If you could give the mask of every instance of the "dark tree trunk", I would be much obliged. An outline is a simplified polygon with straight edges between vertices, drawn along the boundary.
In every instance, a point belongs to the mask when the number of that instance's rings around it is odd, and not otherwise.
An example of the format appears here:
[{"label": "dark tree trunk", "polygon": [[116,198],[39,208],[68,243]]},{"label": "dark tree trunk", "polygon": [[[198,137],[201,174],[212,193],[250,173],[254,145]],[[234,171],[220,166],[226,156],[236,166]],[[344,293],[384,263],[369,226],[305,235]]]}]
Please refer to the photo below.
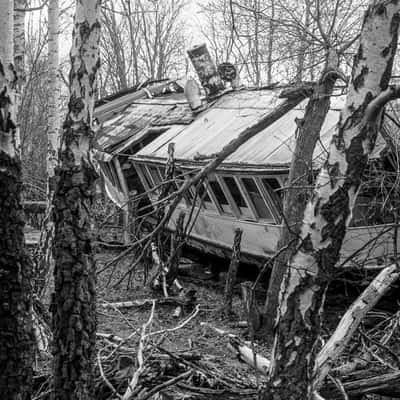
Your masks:
[{"label": "dark tree trunk", "polygon": [[170,256],[168,262],[168,270],[166,279],[167,281],[167,285],[170,287],[178,276],[179,268],[179,263],[181,258],[182,252],[182,247],[184,243],[185,239],[185,231],[184,226],[185,214],[184,212],[180,212],[176,225],[176,230],[174,235],[171,239],[173,243]]},{"label": "dark tree trunk", "polygon": [[17,127],[13,119],[16,112],[16,104],[17,97],[14,92],[17,82],[17,75],[14,69],[13,38],[14,9],[12,1],[0,0],[1,15],[0,20],[0,36],[2,43],[0,47],[0,398],[6,400],[27,400],[31,398],[33,351],[32,288],[31,284],[32,274],[32,266],[28,254],[25,250],[24,231],[24,213],[21,200],[22,182],[21,161],[17,146]]},{"label": "dark tree trunk", "polygon": [[21,161],[16,157],[11,157],[0,149],[0,303],[0,387],[1,399],[8,400],[25,400],[30,399],[31,393],[33,354],[34,347],[32,325],[32,289],[31,285],[32,271],[32,265],[24,246],[24,215],[21,202],[21,190],[22,186],[21,173]]},{"label": "dark tree trunk", "polygon": [[99,65],[99,47],[100,27],[99,18],[100,0],[76,0],[76,10],[71,53],[70,98],[67,117],[65,121],[60,156],[60,167],[56,169],[57,184],[54,197],[54,223],[55,227],[54,246],[55,269],[54,274],[55,292],[52,304],[54,343],[53,349],[54,361],[54,388],[53,399],[58,400],[93,400],[93,372],[95,352],[96,326],[96,310],[95,265],[91,239],[91,213],[95,191],[96,173],[90,161],[90,147],[94,135],[92,125],[96,76]]},{"label": "dark tree trunk", "polygon": [[228,316],[232,313],[232,306],[233,294],[234,286],[236,282],[238,269],[240,260],[240,247],[241,243],[242,231],[239,227],[235,231],[233,247],[232,248],[232,255],[230,264],[226,280],[224,295],[224,304],[223,306],[225,315]]},{"label": "dark tree trunk", "polygon": [[[92,370],[95,352],[96,315],[95,296],[95,266],[91,242],[90,223],[90,211],[93,204],[95,175],[91,167],[87,165],[75,166],[73,153],[68,148],[61,153],[61,167],[57,172],[59,183],[56,190],[54,202],[55,224],[54,256],[55,260],[55,297],[53,305],[53,327],[55,342],[54,351],[54,384],[56,400],[72,400],[91,399],[92,378]],[[74,132],[70,129],[65,136],[65,141],[69,141]]]}]

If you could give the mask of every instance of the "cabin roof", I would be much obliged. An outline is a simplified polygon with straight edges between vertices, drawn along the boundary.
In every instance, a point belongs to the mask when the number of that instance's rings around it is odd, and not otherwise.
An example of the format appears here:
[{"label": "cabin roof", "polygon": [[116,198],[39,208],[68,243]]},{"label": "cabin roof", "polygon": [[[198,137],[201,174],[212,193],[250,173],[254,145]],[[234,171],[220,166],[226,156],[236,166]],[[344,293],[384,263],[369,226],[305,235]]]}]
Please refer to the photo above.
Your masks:
[{"label": "cabin roof", "polygon": [[[199,115],[190,125],[178,131],[173,136],[168,130],[142,149],[135,155],[135,159],[166,159],[168,143],[175,142],[175,159],[192,163],[196,163],[211,157],[239,135],[241,131],[255,123],[261,116],[271,111],[281,104],[284,100],[279,97],[280,90],[267,90],[243,90],[229,93],[220,98],[216,103],[207,110]],[[244,167],[248,166],[273,168],[280,167],[288,167],[291,161],[295,145],[296,120],[302,119],[308,99],[307,98],[294,109],[290,111],[274,123],[250,139],[224,161],[223,165]],[[315,149],[314,156],[317,161],[327,149],[338,120],[340,109],[344,106],[345,96],[341,95],[332,97],[330,109],[321,130],[320,140]]]},{"label": "cabin roof", "polygon": [[[169,142],[175,143],[175,158],[182,163],[193,164],[202,164],[222,150],[224,146],[237,137],[243,130],[252,125],[263,115],[272,111],[284,101],[280,96],[281,89],[263,89],[253,90],[243,89],[226,93],[209,105],[206,110],[196,115],[193,114],[182,91],[163,91],[157,97],[147,98],[147,92],[133,92],[113,100],[96,108],[95,114],[99,119],[103,118],[103,124],[97,135],[98,144],[101,149],[109,154],[120,154],[124,149],[141,141],[151,132],[158,129],[160,134],[132,157],[137,160],[160,161],[166,160]],[[289,168],[295,146],[297,121],[303,118],[308,99],[306,99],[295,108],[249,140],[223,162],[222,167]],[[320,139],[314,151],[314,160],[317,166],[328,148],[339,118],[339,113],[344,105],[345,96],[338,94],[331,97],[331,106],[321,130]],[[386,144],[380,135],[373,156],[377,156]]]}]

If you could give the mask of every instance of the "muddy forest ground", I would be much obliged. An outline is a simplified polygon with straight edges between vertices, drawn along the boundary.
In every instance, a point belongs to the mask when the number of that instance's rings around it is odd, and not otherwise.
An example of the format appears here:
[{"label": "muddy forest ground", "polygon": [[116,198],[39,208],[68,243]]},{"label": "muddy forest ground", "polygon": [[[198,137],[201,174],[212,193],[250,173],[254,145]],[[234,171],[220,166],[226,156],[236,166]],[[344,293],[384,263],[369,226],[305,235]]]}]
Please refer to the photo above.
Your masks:
[{"label": "muddy forest ground", "polygon": [[[199,306],[199,311],[188,323],[178,329],[174,330],[191,315],[189,310],[176,319],[173,315],[176,308],[174,304],[156,304],[149,332],[164,331],[150,339],[145,355],[145,364],[151,361],[151,357],[161,348],[173,354],[194,357],[199,356],[210,369],[210,376],[203,377],[206,382],[193,381],[185,386],[184,381],[177,385],[171,386],[164,391],[164,398],[203,398],[246,398],[246,389],[250,398],[254,397],[258,387],[262,386],[266,378],[238,359],[237,355],[229,349],[229,340],[226,335],[220,335],[210,327],[215,327],[228,333],[236,335],[248,343],[258,353],[269,358],[271,353],[271,345],[259,340],[250,341],[248,329],[240,324],[246,319],[240,297],[239,285],[237,284],[233,301],[233,315],[228,318],[223,315],[221,308],[223,303],[224,273],[218,281],[207,275],[205,266],[193,264],[186,275],[178,278],[186,291],[192,289],[197,292],[195,304]],[[111,269],[105,271],[98,276],[98,333],[115,335],[121,338],[133,337],[128,346],[135,350],[139,345],[140,331],[151,313],[151,303],[141,306],[114,309],[108,303],[153,299],[163,299],[163,294],[150,289],[143,285],[143,271],[139,269],[128,289],[125,281],[121,285],[115,286],[130,265],[131,260],[125,259],[110,277]],[[324,319],[323,340],[327,340],[340,318],[357,294],[344,284],[339,291],[337,286],[330,292]],[[116,386],[120,382],[124,382],[118,391],[123,393],[127,382],[137,366],[136,353],[132,352],[123,356],[118,362],[118,368],[128,374],[122,381],[114,379]],[[365,331],[380,323],[384,324],[390,313],[376,308],[362,328]],[[102,249],[97,253],[98,270],[115,256],[115,252]],[[233,383],[237,382],[237,388],[228,394],[218,383],[218,376],[229,377]],[[388,368],[389,363],[385,366],[376,358],[369,363],[369,369],[375,369],[381,373]],[[354,352],[360,345],[361,336],[356,335],[348,352]],[[109,346],[114,341],[98,337],[98,349]],[[256,292],[260,307],[263,300],[263,288]],[[209,382],[214,370],[216,374],[216,382]],[[399,357],[400,349],[392,349]],[[379,399],[370,395],[364,399]],[[186,266],[191,261],[184,259]],[[131,337],[136,328],[138,333]],[[345,354],[342,361],[347,358],[349,354]],[[271,343],[271,338],[267,338],[266,342]],[[246,381],[245,387],[240,386]]]},{"label": "muddy forest ground", "polygon": [[[214,280],[202,271],[202,266],[194,263],[194,277],[180,276],[179,280],[186,291],[193,289],[197,292],[195,305],[199,305],[199,312],[192,320],[181,328],[155,337],[155,342],[172,353],[177,354],[187,353],[200,354],[218,367],[223,374],[250,380],[251,386],[256,385],[256,377],[247,365],[240,362],[228,348],[227,338],[219,335],[210,328],[200,323],[205,323],[241,337],[246,338],[246,328],[241,328],[238,323],[245,319],[238,292],[233,301],[234,315],[230,318],[225,318],[221,310],[223,299],[223,292],[224,282]],[[125,281],[115,288],[115,283],[119,281],[130,263],[129,259],[124,261],[116,271],[110,281],[110,269],[98,276],[98,332],[117,335],[124,338],[132,334],[134,328],[139,329],[145,324],[149,317],[151,310],[151,304],[135,307],[124,308],[116,310],[106,305],[110,303],[150,299],[164,299],[161,291],[155,291],[143,285],[143,273],[139,270],[128,289]],[[190,316],[190,311],[185,312],[178,318],[173,316],[177,304],[156,304],[152,327],[153,331],[175,328]],[[98,269],[116,255],[111,252],[102,252],[98,256]],[[256,350],[266,355],[270,355],[270,349],[264,345],[257,345]]]}]

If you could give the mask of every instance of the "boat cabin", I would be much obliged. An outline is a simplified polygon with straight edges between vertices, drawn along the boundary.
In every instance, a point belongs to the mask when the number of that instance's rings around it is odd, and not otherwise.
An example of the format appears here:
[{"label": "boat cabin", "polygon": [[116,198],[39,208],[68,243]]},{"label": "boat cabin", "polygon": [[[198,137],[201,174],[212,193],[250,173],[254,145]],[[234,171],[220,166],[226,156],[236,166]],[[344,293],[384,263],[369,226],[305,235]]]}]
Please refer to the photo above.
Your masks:
[{"label": "boat cabin", "polygon": [[[185,194],[167,227],[174,232],[179,213],[184,212],[187,218],[191,218],[188,244],[191,250],[223,258],[229,258],[236,228],[243,229],[241,258],[243,262],[260,265],[275,253],[280,235],[282,220],[282,203],[287,189],[286,184],[296,139],[297,122],[303,118],[307,99],[274,123],[249,140],[223,162],[201,185]],[[113,137],[125,137],[133,120],[137,122],[139,106],[146,105],[152,113],[162,106],[165,112],[156,122],[152,119],[141,126],[141,134],[137,132],[111,153],[121,166],[120,175],[116,174],[113,181],[110,177],[111,173],[103,172],[109,179],[112,190],[122,191],[126,184],[125,197],[132,190],[148,192],[150,202],[157,202],[168,155],[168,146],[174,142],[175,171],[177,186],[197,172],[242,131],[256,122],[259,117],[277,107],[283,100],[279,97],[280,89],[242,89],[228,91],[220,96],[199,113],[192,113],[184,96],[170,98],[162,96],[157,98],[136,100],[107,124]],[[387,195],[397,171],[388,142],[390,131],[399,128],[391,121],[379,135],[375,149],[370,158],[370,179],[362,189],[342,250],[342,259],[346,265],[379,265],[394,253],[392,224],[394,217],[385,203],[389,201]],[[314,169],[310,173],[310,185],[326,155],[332,135],[335,131],[340,112],[346,98],[338,91],[332,98],[331,106],[321,131],[320,140],[314,152]],[[187,112],[171,118],[177,107]],[[147,141],[138,143],[138,137],[144,138],[147,133]],[[157,135],[148,136],[157,125]]]}]

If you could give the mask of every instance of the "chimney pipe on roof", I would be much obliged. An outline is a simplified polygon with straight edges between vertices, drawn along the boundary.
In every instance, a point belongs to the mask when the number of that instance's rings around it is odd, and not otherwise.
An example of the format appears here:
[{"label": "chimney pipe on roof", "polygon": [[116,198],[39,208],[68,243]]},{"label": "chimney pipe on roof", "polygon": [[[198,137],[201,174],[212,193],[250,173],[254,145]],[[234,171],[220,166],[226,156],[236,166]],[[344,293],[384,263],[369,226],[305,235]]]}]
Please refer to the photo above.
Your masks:
[{"label": "chimney pipe on roof", "polygon": [[202,85],[206,90],[208,95],[213,95],[226,88],[218,72],[217,68],[212,59],[208,51],[206,44],[202,44],[197,46],[196,46],[189,50],[187,52],[199,78]]},{"label": "chimney pipe on roof", "polygon": [[198,110],[201,108],[202,104],[200,87],[198,83],[193,79],[189,79],[186,83],[184,90],[185,95],[191,108],[193,111]]}]

